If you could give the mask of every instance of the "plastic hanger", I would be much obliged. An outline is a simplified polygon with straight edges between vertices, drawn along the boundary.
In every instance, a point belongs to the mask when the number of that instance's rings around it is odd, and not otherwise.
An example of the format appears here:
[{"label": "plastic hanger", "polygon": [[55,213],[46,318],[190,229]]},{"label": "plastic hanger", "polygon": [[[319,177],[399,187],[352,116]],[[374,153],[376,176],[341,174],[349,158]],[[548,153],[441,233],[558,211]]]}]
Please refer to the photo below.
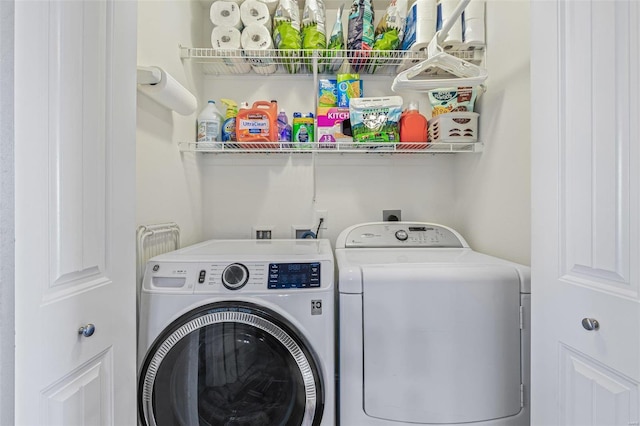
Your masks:
[{"label": "plastic hanger", "polygon": [[[451,16],[444,24],[442,29],[434,35],[427,48],[427,58],[408,69],[399,73],[394,79],[391,88],[393,92],[407,91],[418,92],[432,90],[445,87],[481,86],[488,76],[487,70],[483,68],[459,58],[445,52],[440,45],[447,35],[454,23],[460,16],[470,0],[461,0]],[[413,79],[425,71],[431,73],[434,68],[441,69],[456,77],[450,78],[438,78],[430,75],[423,79]]]}]

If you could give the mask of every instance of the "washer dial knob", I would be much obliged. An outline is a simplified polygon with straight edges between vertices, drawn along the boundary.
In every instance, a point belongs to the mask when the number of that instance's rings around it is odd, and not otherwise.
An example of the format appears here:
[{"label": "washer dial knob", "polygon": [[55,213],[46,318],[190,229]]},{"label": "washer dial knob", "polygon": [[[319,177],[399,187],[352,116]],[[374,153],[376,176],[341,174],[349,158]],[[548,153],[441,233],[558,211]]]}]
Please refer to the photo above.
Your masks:
[{"label": "washer dial knob", "polygon": [[404,230],[398,230],[397,232],[396,230],[395,236],[398,240],[402,241],[406,241],[408,238],[408,233]]},{"label": "washer dial knob", "polygon": [[228,265],[223,271],[222,276],[222,282],[225,287],[231,290],[236,290],[241,288],[248,282],[249,276],[249,272],[246,266],[242,264],[238,263]]}]

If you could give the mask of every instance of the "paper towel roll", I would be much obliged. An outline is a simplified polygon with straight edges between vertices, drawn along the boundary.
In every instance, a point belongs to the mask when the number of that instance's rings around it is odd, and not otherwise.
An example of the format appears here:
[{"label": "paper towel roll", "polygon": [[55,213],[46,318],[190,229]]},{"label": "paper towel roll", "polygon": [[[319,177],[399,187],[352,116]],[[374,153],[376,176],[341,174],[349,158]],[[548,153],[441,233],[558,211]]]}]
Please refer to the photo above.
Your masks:
[{"label": "paper towel roll", "polygon": [[[264,50],[273,48],[273,41],[269,30],[263,25],[254,23],[246,26],[242,32],[241,39],[241,43],[244,50]],[[249,61],[253,70],[257,73],[262,74],[272,74],[277,70],[277,66],[272,58],[267,55],[262,57],[251,54]],[[245,4],[247,2],[253,0],[245,0]]]},{"label": "paper towel roll", "polygon": [[480,19],[484,20],[485,6],[485,2],[482,0],[473,0],[467,5],[464,11],[465,20],[468,19]]},{"label": "paper towel roll", "polygon": [[251,67],[244,57],[241,57],[242,48],[241,41],[241,32],[236,28],[228,26],[218,26],[213,29],[211,36],[212,47],[219,50],[218,54],[223,57],[222,60],[223,65],[227,72],[236,74],[243,73],[247,73],[251,71]]},{"label": "paper towel roll", "polygon": [[464,45],[467,49],[472,47],[475,48],[480,48],[485,46],[485,24],[484,19],[475,19],[465,20]]},{"label": "paper towel roll", "polygon": [[175,111],[182,115],[189,115],[195,112],[197,108],[197,100],[195,96],[165,71],[158,67],[150,67],[160,72],[160,79],[158,83],[154,84],[138,84],[138,90],[167,108]]},{"label": "paper towel roll", "polygon": [[436,32],[437,12],[437,5],[436,0],[416,0],[409,9],[405,26],[405,32],[401,50],[409,50],[418,51],[426,49],[426,48]]},{"label": "paper towel roll", "polygon": [[[462,19],[460,16],[456,21],[451,28],[447,36],[442,45],[444,50],[456,49],[463,42]],[[440,0],[442,21],[444,25],[456,8],[458,4],[458,0]]]},{"label": "paper towel roll", "polygon": [[243,26],[240,14],[240,6],[232,1],[220,0],[212,3],[210,10],[210,19],[214,26],[221,26],[221,25],[234,27],[241,31]]},{"label": "paper towel roll", "polygon": [[464,49],[478,49],[484,48],[486,40],[485,39],[485,1],[480,0],[470,2],[465,9],[464,17]]},{"label": "paper towel roll", "polygon": [[270,32],[271,28],[271,16],[267,5],[259,0],[245,0],[240,7],[241,20],[245,27],[254,24],[259,24],[265,26]]}]

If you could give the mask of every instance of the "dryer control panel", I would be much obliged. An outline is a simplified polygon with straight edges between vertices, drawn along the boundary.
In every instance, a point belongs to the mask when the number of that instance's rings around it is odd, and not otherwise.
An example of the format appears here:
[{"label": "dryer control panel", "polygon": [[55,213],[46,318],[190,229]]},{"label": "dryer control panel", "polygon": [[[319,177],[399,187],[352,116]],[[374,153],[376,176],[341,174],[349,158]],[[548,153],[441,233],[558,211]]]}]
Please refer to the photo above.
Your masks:
[{"label": "dryer control panel", "polygon": [[462,236],[452,229],[442,225],[417,222],[378,222],[358,225],[347,229],[338,237],[337,248],[343,247],[348,248],[355,247],[359,248],[400,247],[431,248],[458,248],[469,247]]}]

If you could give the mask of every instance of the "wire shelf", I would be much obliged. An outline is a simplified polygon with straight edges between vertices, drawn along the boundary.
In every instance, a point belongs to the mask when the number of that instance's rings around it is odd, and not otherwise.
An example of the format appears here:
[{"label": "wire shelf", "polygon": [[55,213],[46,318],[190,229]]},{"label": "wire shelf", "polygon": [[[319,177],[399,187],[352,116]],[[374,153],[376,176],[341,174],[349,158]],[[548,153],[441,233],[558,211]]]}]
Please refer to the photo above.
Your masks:
[{"label": "wire shelf", "polygon": [[223,154],[306,154],[316,153],[329,154],[333,153],[348,154],[430,154],[443,153],[470,153],[483,152],[483,142],[445,142],[429,143],[425,142],[415,143],[370,143],[336,142],[295,143],[287,142],[244,142],[240,143],[202,142],[180,142],[179,147],[182,152],[189,152]]},{"label": "wire shelf", "polygon": [[[388,51],[366,50],[357,51],[351,50],[319,50],[269,49],[261,50],[201,48],[180,46],[180,52],[182,60],[189,60],[200,64],[204,73],[209,75],[248,74],[258,74],[262,75],[279,74],[289,75],[293,74],[308,75],[315,71],[319,74],[335,74],[339,72],[355,72],[367,74],[386,75],[393,75],[418,63],[426,58],[426,51],[402,51],[392,50]],[[481,50],[460,50],[447,52],[473,63],[479,63],[483,57]]]}]

